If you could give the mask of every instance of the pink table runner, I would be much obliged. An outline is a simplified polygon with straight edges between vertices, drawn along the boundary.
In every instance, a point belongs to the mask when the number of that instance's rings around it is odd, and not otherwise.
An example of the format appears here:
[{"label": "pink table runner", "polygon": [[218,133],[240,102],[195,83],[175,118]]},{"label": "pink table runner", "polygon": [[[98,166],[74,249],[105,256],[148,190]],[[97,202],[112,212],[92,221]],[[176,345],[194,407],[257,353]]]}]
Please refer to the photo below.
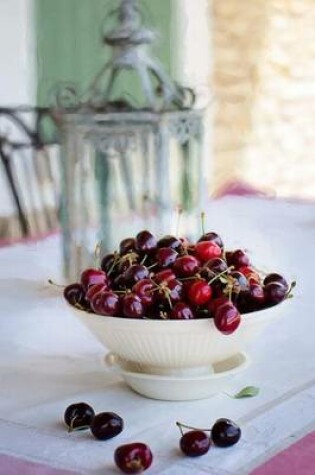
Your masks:
[{"label": "pink table runner", "polygon": [[286,449],[282,451],[250,473],[252,475],[313,475],[315,472],[315,431],[303,437],[303,438]]},{"label": "pink table runner", "polygon": [[10,456],[4,455],[0,455],[0,475],[77,475],[77,473],[72,471],[64,470],[57,469],[49,467],[46,465],[31,462],[20,459]]}]

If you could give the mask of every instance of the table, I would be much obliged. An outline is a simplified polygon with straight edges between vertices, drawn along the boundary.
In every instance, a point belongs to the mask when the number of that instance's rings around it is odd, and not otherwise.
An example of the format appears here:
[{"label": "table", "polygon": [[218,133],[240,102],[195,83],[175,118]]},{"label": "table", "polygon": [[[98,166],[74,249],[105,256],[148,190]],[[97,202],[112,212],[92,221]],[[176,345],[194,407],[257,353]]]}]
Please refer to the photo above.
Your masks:
[{"label": "table", "polygon": [[[130,391],[117,376],[109,373],[103,366],[104,349],[73,316],[60,296],[60,289],[46,284],[49,277],[60,283],[60,237],[55,236],[40,242],[17,245],[0,250],[0,283],[1,297],[0,320],[0,474],[46,475],[65,474],[119,474],[113,463],[113,452],[118,445],[133,441],[143,441],[149,444],[154,454],[154,463],[148,473],[163,475],[209,474],[222,475],[253,473],[257,474],[314,474],[315,379],[313,279],[315,232],[315,204],[230,197],[211,202],[208,211],[208,228],[219,232],[231,247],[241,246],[249,250],[255,263],[262,268],[277,271],[298,282],[295,295],[283,318],[267,330],[262,338],[253,345],[250,352],[254,364],[232,380],[229,392],[233,394],[246,385],[257,385],[261,393],[253,399],[235,400],[222,393],[205,400],[190,402],[169,402],[146,399]],[[219,417],[228,417],[239,422],[243,435],[239,444],[229,449],[212,448],[207,455],[194,460],[183,456],[178,451],[179,432],[175,420],[202,427],[209,426]],[[88,432],[68,434],[62,423],[63,413],[68,404],[78,401],[90,402],[97,411],[115,411],[124,418],[126,428],[119,437],[105,442],[96,441]]]}]

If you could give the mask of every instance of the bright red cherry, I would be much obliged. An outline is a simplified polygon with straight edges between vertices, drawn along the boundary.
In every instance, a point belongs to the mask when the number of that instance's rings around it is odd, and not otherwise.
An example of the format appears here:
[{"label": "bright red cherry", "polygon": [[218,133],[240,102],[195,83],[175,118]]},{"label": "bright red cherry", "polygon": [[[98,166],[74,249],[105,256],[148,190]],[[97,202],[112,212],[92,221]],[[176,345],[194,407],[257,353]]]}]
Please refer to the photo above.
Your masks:
[{"label": "bright red cherry", "polygon": [[137,474],[143,472],[151,466],[153,460],[153,456],[149,446],[143,443],[137,442],[123,445],[119,447],[115,450],[114,457],[115,463],[120,470],[127,474]]},{"label": "bright red cherry", "polygon": [[239,268],[239,272],[241,272],[247,279],[249,283],[260,283],[260,277],[256,270],[252,267],[248,266],[243,266]]},{"label": "bright red cherry", "polygon": [[153,276],[154,281],[158,284],[162,284],[163,283],[168,284],[171,280],[175,280],[176,278],[175,274],[174,273],[171,269],[165,269],[155,274],[154,278]]},{"label": "bright red cherry", "polygon": [[201,456],[205,454],[209,451],[211,445],[211,441],[209,436],[204,432],[200,430],[191,430],[182,435],[180,442],[180,448],[183,453],[187,456],[192,457],[196,457]]},{"label": "bright red cherry", "polygon": [[215,258],[219,258],[221,256],[222,252],[221,248],[213,241],[204,241],[196,244],[195,249],[196,256],[199,258],[202,263],[204,263],[210,260]]},{"label": "bright red cherry", "polygon": [[198,241],[198,242],[209,241],[215,242],[222,250],[224,246],[222,239],[217,233],[213,232],[209,232],[204,234],[203,234],[199,240]]},{"label": "bright red cherry", "polygon": [[122,300],[122,303],[123,313],[125,317],[134,318],[140,318],[144,316],[145,310],[144,306],[139,296],[133,293],[132,293],[125,295]]},{"label": "bright red cherry", "polygon": [[214,323],[217,329],[222,333],[226,335],[232,334],[239,326],[241,321],[241,316],[236,307],[231,303],[225,303],[217,308],[214,315]]},{"label": "bright red cherry", "polygon": [[91,285],[102,284],[106,284],[107,282],[107,277],[106,273],[102,270],[98,269],[90,268],[85,270],[84,270],[81,275],[81,283],[84,290],[87,291],[88,289]]},{"label": "bright red cherry", "polygon": [[205,280],[201,279],[199,279],[193,283],[189,289],[188,293],[188,297],[191,303],[195,305],[203,305],[210,301],[210,300],[212,296],[212,290],[211,288]]},{"label": "bright red cherry", "polygon": [[195,318],[194,312],[193,311],[189,305],[183,302],[178,302],[173,308],[170,314],[170,319],[177,320],[186,320]]},{"label": "bright red cherry", "polygon": [[179,257],[175,262],[173,266],[173,269],[176,275],[180,277],[189,277],[194,276],[197,272],[200,266],[200,262],[193,256],[189,255],[184,255],[186,256]]}]

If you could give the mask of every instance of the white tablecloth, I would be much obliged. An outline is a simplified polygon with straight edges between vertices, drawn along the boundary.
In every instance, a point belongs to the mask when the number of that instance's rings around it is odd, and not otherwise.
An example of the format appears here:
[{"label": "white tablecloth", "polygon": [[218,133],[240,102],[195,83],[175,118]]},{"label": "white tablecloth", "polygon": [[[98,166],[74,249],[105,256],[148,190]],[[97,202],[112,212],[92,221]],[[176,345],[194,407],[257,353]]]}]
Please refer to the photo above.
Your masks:
[{"label": "white tablecloth", "polygon": [[[266,269],[277,271],[298,282],[294,298],[287,307],[286,316],[267,329],[263,337],[253,345],[250,352],[254,364],[231,381],[230,393],[234,393],[246,385],[257,385],[261,393],[253,399],[235,400],[222,393],[202,401],[174,403],[146,399],[130,391],[118,377],[109,373],[103,366],[104,349],[72,315],[60,295],[60,290],[47,285],[48,277],[62,282],[59,270],[61,266],[60,238],[54,237],[41,242],[14,246],[0,250],[0,286],[1,292],[0,323],[0,452],[30,460],[44,462],[54,467],[74,470],[79,473],[98,474],[118,474],[113,464],[113,451],[119,444],[141,440],[149,444],[154,454],[154,464],[148,473],[169,475],[202,474],[222,475],[247,473],[262,461],[314,428],[315,402],[315,361],[314,338],[315,322],[314,289],[315,206],[311,204],[297,204],[241,198],[226,198],[210,204],[208,212],[208,230],[215,230],[221,234],[229,246],[241,246],[248,249],[257,265]],[[203,457],[192,459],[182,456],[178,450],[179,432],[175,424],[176,420],[197,426],[210,426],[218,417],[228,417],[239,422],[244,436],[235,447],[225,450],[213,448]],[[118,437],[106,442],[97,441],[87,432],[68,434],[62,423],[63,413],[67,405],[77,401],[87,401],[98,411],[115,411],[125,419],[125,431]]]}]

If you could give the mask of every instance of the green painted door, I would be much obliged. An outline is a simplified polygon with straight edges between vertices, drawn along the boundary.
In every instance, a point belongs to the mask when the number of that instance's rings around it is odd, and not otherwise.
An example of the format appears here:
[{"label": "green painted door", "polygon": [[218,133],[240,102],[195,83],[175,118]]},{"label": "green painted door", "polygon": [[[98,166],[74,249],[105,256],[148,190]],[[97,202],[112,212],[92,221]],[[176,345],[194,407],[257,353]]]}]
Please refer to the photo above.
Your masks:
[{"label": "green painted door", "polygon": [[[107,29],[111,24],[111,17],[108,13],[119,4],[118,0],[35,0],[35,9],[37,48],[37,96],[38,104],[43,106],[51,103],[58,84],[63,83],[74,83],[80,91],[86,89],[91,80],[110,57],[110,49],[101,43],[102,25]],[[139,0],[145,23],[157,31],[158,35],[154,53],[164,65],[166,70],[170,72],[170,39],[171,17],[171,0]],[[128,91],[136,98],[139,92],[135,81],[125,81],[121,86],[123,90]]]}]

